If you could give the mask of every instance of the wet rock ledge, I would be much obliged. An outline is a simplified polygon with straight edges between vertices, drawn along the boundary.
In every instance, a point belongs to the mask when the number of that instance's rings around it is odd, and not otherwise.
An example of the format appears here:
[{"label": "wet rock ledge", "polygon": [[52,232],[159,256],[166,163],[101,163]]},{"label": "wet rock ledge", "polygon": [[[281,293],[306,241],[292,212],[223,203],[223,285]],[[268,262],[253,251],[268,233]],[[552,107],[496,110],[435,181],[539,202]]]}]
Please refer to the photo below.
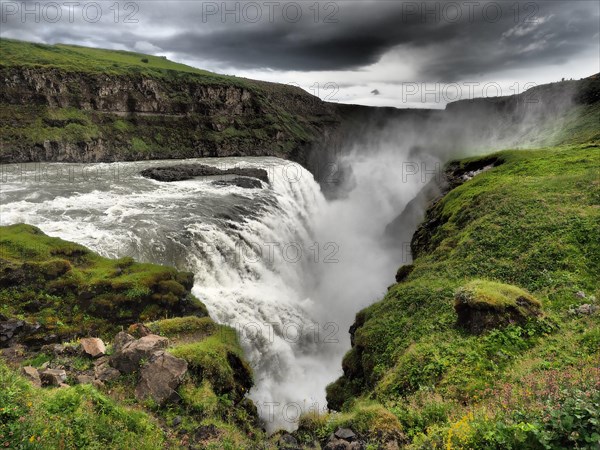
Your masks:
[{"label": "wet rock ledge", "polygon": [[[144,170],[140,172],[142,176],[163,182],[169,182],[187,180],[197,177],[218,176],[234,175],[252,179],[257,179],[269,183],[267,171],[263,169],[251,168],[243,168],[237,167],[225,169],[199,164],[181,164],[164,167],[155,167]],[[244,183],[249,186],[258,187],[255,183]],[[232,181],[240,180],[238,177]]]}]

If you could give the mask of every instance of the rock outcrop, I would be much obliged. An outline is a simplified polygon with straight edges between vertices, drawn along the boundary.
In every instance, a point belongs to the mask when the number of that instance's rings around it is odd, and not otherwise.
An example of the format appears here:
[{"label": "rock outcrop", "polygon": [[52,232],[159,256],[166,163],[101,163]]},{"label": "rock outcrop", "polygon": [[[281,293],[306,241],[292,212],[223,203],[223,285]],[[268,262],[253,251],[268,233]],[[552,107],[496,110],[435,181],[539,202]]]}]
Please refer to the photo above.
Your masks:
[{"label": "rock outcrop", "polygon": [[141,172],[142,176],[156,180],[166,182],[186,180],[197,177],[204,177],[226,175],[235,175],[257,179],[269,184],[268,172],[263,169],[237,167],[225,169],[199,164],[180,164],[163,167],[158,167],[146,169]]},{"label": "rock outcrop", "polygon": [[168,344],[168,339],[157,335],[148,335],[136,340],[132,340],[126,343],[110,357],[110,363],[111,366],[123,373],[131,373],[137,371],[140,367],[141,360],[149,360],[153,353],[158,350],[165,349]]},{"label": "rock outcrop", "polygon": [[140,379],[136,388],[135,393],[136,397],[141,400],[152,398],[157,404],[162,405],[171,401],[175,401],[178,397],[176,390],[181,383],[187,371],[187,362],[183,359],[175,357],[164,351],[156,351],[143,366],[140,371]]},{"label": "rock outcrop", "polygon": [[541,303],[530,294],[519,288],[511,285],[483,280],[474,280],[457,290],[455,297],[455,310],[457,314],[457,324],[475,334],[479,334],[490,329],[499,328],[515,323],[524,325],[527,321],[538,319],[542,314]]}]

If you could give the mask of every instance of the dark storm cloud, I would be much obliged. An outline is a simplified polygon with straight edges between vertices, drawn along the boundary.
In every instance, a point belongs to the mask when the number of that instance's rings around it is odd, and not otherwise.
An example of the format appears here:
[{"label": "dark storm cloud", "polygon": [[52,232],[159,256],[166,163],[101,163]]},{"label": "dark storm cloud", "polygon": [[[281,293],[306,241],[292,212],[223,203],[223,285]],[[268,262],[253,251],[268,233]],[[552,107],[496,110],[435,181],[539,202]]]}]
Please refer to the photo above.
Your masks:
[{"label": "dark storm cloud", "polygon": [[[77,21],[69,24],[64,20],[54,23],[17,20],[12,16],[2,23],[1,35],[25,39],[135,49],[149,48],[175,55],[180,60],[209,62],[212,68],[235,69],[263,69],[305,71],[339,71],[360,69],[375,63],[384,55],[399,52],[413,56],[420,65],[415,70],[423,81],[453,81],[518,67],[531,67],[562,62],[580,53],[598,49],[600,3],[596,1],[521,1],[517,9],[514,1],[401,2],[393,1],[320,1],[317,15],[314,2],[210,2],[194,1],[174,2],[152,1],[138,2],[137,24],[123,24],[123,13],[116,24],[112,19],[111,2],[103,3],[104,19],[97,23]],[[590,73],[597,71],[598,67],[590,67]]]},{"label": "dark storm cloud", "polygon": [[336,2],[338,9],[332,18],[335,22],[326,24],[321,17],[318,22],[307,8],[303,7],[303,20],[293,24],[278,16],[272,24],[263,19],[254,25],[246,22],[242,13],[240,22],[236,23],[235,16],[225,17],[216,12],[207,23],[201,23],[167,39],[152,41],[159,47],[197,59],[205,58],[235,67],[248,68],[269,68],[279,70],[352,70],[377,62],[382,55],[399,47],[423,54],[427,58],[422,74],[425,79],[451,81],[472,75],[480,75],[503,69],[560,61],[597,44],[599,3],[594,1],[556,1],[522,2],[517,10],[513,2],[351,2]]}]

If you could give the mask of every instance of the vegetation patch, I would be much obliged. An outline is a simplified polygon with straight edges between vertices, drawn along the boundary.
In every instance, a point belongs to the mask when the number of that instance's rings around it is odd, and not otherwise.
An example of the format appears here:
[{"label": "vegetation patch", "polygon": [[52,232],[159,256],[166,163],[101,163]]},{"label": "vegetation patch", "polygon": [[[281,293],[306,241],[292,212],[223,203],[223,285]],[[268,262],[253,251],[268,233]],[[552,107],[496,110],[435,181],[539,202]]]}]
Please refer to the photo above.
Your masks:
[{"label": "vegetation patch", "polygon": [[68,340],[76,336],[95,335],[112,335],[122,326],[135,322],[182,314],[207,315],[205,306],[189,293],[193,283],[193,275],[158,265],[137,263],[132,258],[110,259],[104,258],[80,245],[47,236],[36,227],[19,224],[0,228],[0,298],[2,302],[1,314],[6,317],[2,320],[17,319],[25,321],[3,345],[19,342],[35,345]]}]

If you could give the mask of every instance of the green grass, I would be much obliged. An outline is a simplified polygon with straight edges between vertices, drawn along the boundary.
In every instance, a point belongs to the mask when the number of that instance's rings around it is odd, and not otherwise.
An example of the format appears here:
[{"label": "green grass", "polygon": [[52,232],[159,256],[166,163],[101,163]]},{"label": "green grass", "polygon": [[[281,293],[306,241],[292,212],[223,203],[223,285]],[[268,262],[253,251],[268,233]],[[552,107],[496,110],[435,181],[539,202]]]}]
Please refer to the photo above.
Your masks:
[{"label": "green grass", "polygon": [[52,45],[26,42],[2,38],[0,42],[0,67],[40,67],[58,69],[68,72],[87,73],[99,73],[109,75],[123,75],[136,74],[158,78],[191,79],[209,84],[224,84],[251,87],[251,84],[240,78],[218,74],[171,61],[160,56],[155,56],[120,50],[112,50],[60,44]]},{"label": "green grass", "polygon": [[209,336],[199,341],[177,344],[169,351],[175,356],[185,359],[188,363],[191,371],[196,375],[199,380],[208,380],[213,388],[218,394],[230,393],[232,398],[241,398],[253,384],[252,371],[248,364],[243,361],[243,353],[238,341],[238,337],[233,329],[223,326],[218,326],[216,330]]},{"label": "green grass", "polygon": [[[310,95],[296,87],[217,74],[173,62],[160,57],[124,51],[99,49],[60,44],[47,45],[0,38],[0,73],[8,78],[23,77],[29,97],[23,97],[21,84],[5,86],[0,111],[0,160],[4,162],[56,159],[75,161],[108,161],[242,155],[291,157],[302,146],[318,137],[325,123],[335,119]],[[31,95],[39,81],[46,86],[60,84],[64,87],[58,97],[49,86]]]},{"label": "green grass", "polygon": [[121,406],[89,385],[83,385],[59,389],[46,389],[36,388],[7,367],[4,361],[0,360],[0,441],[3,447],[25,449],[83,449],[129,449],[133,448],[148,449],[163,449],[169,440],[155,420],[142,411]]},{"label": "green grass", "polygon": [[490,309],[498,311],[503,311],[509,307],[518,307],[518,301],[521,300],[534,307],[541,308],[541,303],[531,295],[518,287],[486,280],[472,280],[456,292],[456,300],[476,309]]},{"label": "green grass", "polygon": [[4,274],[4,282],[0,292],[3,314],[22,318],[30,322],[39,322],[43,328],[24,339],[33,342],[47,334],[56,334],[59,339],[66,340],[75,335],[92,333],[111,334],[121,326],[140,320],[150,320],[171,315],[177,315],[184,311],[201,315],[207,315],[205,306],[190,294],[193,278],[192,274],[179,272],[171,268],[157,265],[137,263],[131,258],[112,259],[104,258],[80,245],[47,236],[34,226],[19,224],[0,228],[0,267]]},{"label": "green grass", "polygon": [[[568,310],[583,303],[597,303],[600,292],[597,276],[600,271],[600,179],[600,147],[592,143],[524,151],[507,150],[480,159],[483,166],[495,158],[499,165],[452,190],[430,209],[424,223],[414,236],[414,270],[403,273],[402,282],[392,286],[383,300],[358,313],[354,348],[343,358],[344,377],[328,387],[328,399],[332,407],[351,414],[356,397],[373,397],[397,415],[414,448],[543,448],[593,448],[593,430],[598,423],[594,416],[573,412],[592,407],[600,410],[590,395],[600,380],[598,372],[600,316],[575,316]],[[500,314],[507,308],[518,306],[519,300],[537,309],[543,304],[544,320],[502,325],[476,336],[458,326],[455,305],[457,295],[472,305]],[[551,419],[561,410],[561,400],[553,397],[533,382],[550,379],[563,379],[564,395],[571,400],[568,424]],[[515,387],[504,405],[498,404],[494,390],[503,390],[505,385]],[[452,168],[477,164],[477,157],[452,164]],[[534,404],[527,403],[528,390],[539,400]],[[531,380],[532,386],[522,384],[523,379]],[[581,290],[587,298],[575,296]],[[574,429],[576,434],[560,434]]]}]

